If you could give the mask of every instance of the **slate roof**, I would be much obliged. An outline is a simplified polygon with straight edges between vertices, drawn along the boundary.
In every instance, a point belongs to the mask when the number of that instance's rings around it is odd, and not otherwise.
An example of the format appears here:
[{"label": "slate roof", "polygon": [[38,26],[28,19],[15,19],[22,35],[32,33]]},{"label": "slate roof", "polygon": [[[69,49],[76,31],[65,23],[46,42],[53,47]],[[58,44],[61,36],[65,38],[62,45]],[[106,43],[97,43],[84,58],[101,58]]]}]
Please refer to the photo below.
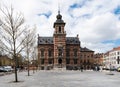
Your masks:
[{"label": "slate roof", "polygon": [[53,44],[53,37],[38,37],[38,45],[43,44]]},{"label": "slate roof", "polygon": [[81,46],[81,50],[80,48],[81,52],[95,52],[85,47],[83,49]]},{"label": "slate roof", "polygon": [[59,24],[60,23],[64,23],[64,21],[60,19],[58,19],[54,22],[57,24],[58,23]]},{"label": "slate roof", "polygon": [[66,37],[66,44],[80,44],[79,38],[75,37]]},{"label": "slate roof", "polygon": [[[43,44],[53,44],[53,37],[38,37],[38,45]],[[80,44],[79,38],[75,37],[66,37],[66,44]]]}]

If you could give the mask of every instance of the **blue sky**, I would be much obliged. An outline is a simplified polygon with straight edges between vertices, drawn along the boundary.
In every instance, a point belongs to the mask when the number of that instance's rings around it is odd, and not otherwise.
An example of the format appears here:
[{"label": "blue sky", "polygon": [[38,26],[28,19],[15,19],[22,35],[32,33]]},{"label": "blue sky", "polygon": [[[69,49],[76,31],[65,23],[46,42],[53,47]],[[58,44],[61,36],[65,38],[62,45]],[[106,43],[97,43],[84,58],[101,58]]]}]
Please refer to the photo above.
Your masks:
[{"label": "blue sky", "polygon": [[118,5],[114,10],[114,14],[116,15],[120,15],[120,5]]},{"label": "blue sky", "polygon": [[[81,42],[81,46],[84,47],[86,47],[97,52],[105,52],[112,49],[114,47],[120,46],[120,0],[1,0],[0,4],[2,5],[3,3],[9,6],[11,2],[12,3],[15,9],[23,13],[25,17],[26,23],[27,24],[28,24],[31,26],[36,25],[37,27],[37,33],[41,36],[53,36],[54,28],[53,29],[53,24],[56,20],[56,16],[58,13],[58,8],[60,5],[60,9],[62,16],[63,19],[66,23],[65,29],[67,33],[67,36],[71,36],[76,37],[77,34],[79,34],[79,38]],[[59,6],[58,4],[59,2]]]},{"label": "blue sky", "polygon": [[49,19],[50,15],[51,17],[52,12],[48,12],[46,13],[42,13],[38,14],[38,16],[42,16],[42,15]]},{"label": "blue sky", "polygon": [[108,40],[101,42],[104,44],[110,43],[114,43],[114,44],[117,46],[115,47],[120,46],[120,39],[116,39],[118,40]]}]

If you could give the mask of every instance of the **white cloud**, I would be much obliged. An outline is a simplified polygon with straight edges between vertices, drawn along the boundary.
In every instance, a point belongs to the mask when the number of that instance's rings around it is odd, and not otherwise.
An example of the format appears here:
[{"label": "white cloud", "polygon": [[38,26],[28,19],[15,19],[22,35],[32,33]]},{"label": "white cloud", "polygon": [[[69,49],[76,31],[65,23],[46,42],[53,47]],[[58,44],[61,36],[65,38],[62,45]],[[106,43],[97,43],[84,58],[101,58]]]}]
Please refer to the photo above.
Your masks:
[{"label": "white cloud", "polygon": [[[107,51],[112,49],[115,44],[113,43],[109,43],[105,44],[101,43],[96,43],[86,42],[82,42],[82,46],[85,47],[87,46],[87,48],[92,48],[93,51],[95,51],[95,53],[99,53],[97,52],[103,53],[107,52]],[[104,49],[104,50],[103,51],[103,49]]]},{"label": "white cloud", "polygon": [[[120,6],[120,0],[78,0],[60,0],[62,1],[56,0],[2,0],[3,3],[8,5],[11,2],[15,8],[16,9],[21,11],[24,15],[26,19],[27,24],[33,25],[36,24],[38,29],[37,30],[41,37],[42,36],[52,36],[53,34],[54,29],[53,28],[53,24],[56,20],[56,17],[58,9],[58,1],[60,4],[60,8],[63,19],[66,23],[65,29],[67,32],[67,36],[76,36],[78,33],[82,44],[82,45],[98,52],[103,52],[107,50],[112,49],[110,48],[116,45],[114,43],[110,43],[104,44],[101,42],[108,40],[114,40],[119,39],[120,35],[120,22],[118,19],[119,16],[114,15],[113,13],[113,9],[115,9],[119,4]],[[48,13],[46,12],[50,12],[52,13],[48,19],[45,15],[38,16],[38,14],[43,13]],[[76,4],[74,3],[81,4],[82,4],[81,8],[70,8],[70,6]]]}]

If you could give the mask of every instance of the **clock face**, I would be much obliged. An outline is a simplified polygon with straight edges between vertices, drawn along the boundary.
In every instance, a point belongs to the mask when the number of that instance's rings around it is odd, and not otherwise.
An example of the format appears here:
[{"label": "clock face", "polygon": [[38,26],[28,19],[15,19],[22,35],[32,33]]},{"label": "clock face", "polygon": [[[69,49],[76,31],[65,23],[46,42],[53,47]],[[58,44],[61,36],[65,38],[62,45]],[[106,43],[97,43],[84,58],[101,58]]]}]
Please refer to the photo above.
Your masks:
[{"label": "clock face", "polygon": [[60,36],[58,37],[59,41],[62,41],[62,36]]}]

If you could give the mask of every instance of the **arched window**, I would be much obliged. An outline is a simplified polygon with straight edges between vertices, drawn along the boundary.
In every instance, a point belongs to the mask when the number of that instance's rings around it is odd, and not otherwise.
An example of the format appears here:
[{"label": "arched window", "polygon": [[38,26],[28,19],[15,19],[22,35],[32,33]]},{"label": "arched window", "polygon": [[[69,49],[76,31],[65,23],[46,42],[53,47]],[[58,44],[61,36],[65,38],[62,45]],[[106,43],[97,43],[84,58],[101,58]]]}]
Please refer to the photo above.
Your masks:
[{"label": "arched window", "polygon": [[63,54],[63,52],[61,51],[63,51],[61,47],[59,50],[58,48],[58,56],[62,56]]},{"label": "arched window", "polygon": [[61,33],[61,26],[59,26],[59,33]]},{"label": "arched window", "polygon": [[44,57],[44,49],[41,49],[41,57]]},{"label": "arched window", "polygon": [[44,59],[41,59],[41,64],[44,64]]},{"label": "arched window", "polygon": [[77,49],[74,49],[74,57],[77,57]]},{"label": "arched window", "polygon": [[52,55],[52,50],[50,48],[48,51],[48,56],[51,57]]}]

